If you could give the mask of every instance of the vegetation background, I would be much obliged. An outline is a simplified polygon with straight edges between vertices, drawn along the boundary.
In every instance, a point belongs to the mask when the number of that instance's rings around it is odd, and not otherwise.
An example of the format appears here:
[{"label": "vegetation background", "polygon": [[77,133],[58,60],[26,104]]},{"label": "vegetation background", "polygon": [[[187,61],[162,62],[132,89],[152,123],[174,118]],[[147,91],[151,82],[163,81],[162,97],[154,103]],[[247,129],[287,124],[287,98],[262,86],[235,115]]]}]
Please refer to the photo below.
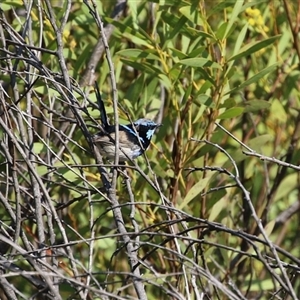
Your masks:
[{"label": "vegetation background", "polygon": [[[0,3],[0,22],[0,115],[0,299],[298,299],[300,294],[299,178],[300,144],[300,88],[299,57],[300,2],[287,0],[249,1],[136,0],[98,1],[15,0]],[[96,80],[99,85],[111,122],[126,123],[145,116],[163,124],[145,155],[130,163],[118,178],[112,162],[103,162],[90,138],[99,128],[100,117],[93,86]]]}]

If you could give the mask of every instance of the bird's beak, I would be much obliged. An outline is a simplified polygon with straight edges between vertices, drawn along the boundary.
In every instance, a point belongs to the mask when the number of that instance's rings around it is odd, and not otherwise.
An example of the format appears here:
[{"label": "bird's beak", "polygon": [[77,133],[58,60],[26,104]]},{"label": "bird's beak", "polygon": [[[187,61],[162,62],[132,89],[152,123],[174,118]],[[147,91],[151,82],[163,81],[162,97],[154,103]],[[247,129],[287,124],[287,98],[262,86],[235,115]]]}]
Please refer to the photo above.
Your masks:
[{"label": "bird's beak", "polygon": [[157,124],[156,127],[157,128],[162,126],[164,124],[159,123],[161,124]]}]

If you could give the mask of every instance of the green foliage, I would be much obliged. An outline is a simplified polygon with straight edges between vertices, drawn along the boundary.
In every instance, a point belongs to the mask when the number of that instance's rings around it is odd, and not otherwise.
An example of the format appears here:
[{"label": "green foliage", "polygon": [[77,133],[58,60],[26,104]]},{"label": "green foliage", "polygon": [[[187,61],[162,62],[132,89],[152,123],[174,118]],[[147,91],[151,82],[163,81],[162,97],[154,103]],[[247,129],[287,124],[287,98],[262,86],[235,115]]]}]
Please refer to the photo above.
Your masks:
[{"label": "green foliage", "polygon": [[[300,57],[297,20],[300,8],[296,2],[256,1],[144,1],[129,1],[120,18],[112,16],[117,1],[93,1],[105,27],[113,26],[112,34],[101,32],[89,1],[64,2],[60,5],[46,1],[39,5],[34,1],[11,1],[1,5],[1,90],[0,201],[2,256],[43,279],[56,278],[49,293],[54,299],[55,291],[63,298],[144,299],[137,291],[136,281],[143,283],[148,299],[197,299],[197,292],[204,299],[269,299],[271,295],[283,300],[300,294],[298,247],[299,239],[298,195],[299,191],[299,61]],[[95,164],[95,157],[83,126],[92,134],[99,130],[100,116],[92,86],[95,79],[98,83],[111,123],[115,123],[113,103],[118,103],[119,122],[124,124],[142,117],[157,120],[163,124],[154,137],[145,157],[139,157],[136,165],[118,178],[115,192],[118,206],[103,185],[101,171]],[[42,288],[13,273],[7,280],[26,297],[31,297]],[[94,55],[93,51],[103,35],[108,38],[109,52]],[[49,258],[46,263],[29,256],[38,251]],[[115,76],[118,98],[113,97],[112,72]],[[133,268],[129,244],[138,258]],[[118,222],[123,223],[127,234],[119,231]],[[96,57],[93,67],[89,72],[89,61]],[[105,162],[109,174],[113,162]],[[51,273],[43,278],[40,269]],[[0,283],[1,293],[5,291],[4,283]],[[82,80],[88,72],[90,77],[87,81]],[[118,207],[122,220],[116,215]]]}]

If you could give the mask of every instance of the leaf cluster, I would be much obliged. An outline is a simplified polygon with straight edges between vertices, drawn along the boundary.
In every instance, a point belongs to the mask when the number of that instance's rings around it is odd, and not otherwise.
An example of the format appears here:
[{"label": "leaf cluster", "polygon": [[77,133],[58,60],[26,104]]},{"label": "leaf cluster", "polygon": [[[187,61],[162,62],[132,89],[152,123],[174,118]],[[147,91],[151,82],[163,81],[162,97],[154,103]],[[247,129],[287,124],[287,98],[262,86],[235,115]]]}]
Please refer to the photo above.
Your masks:
[{"label": "leaf cluster", "polygon": [[[299,269],[299,128],[300,124],[299,105],[299,29],[297,23],[300,7],[296,2],[260,1],[111,1],[7,1],[0,5],[0,251],[0,299],[43,299],[129,299],[296,299],[300,292]],[[117,172],[112,162],[103,161],[90,137],[99,130],[100,114],[93,86],[97,81],[111,123],[124,124],[146,116],[162,124],[146,154]]]}]

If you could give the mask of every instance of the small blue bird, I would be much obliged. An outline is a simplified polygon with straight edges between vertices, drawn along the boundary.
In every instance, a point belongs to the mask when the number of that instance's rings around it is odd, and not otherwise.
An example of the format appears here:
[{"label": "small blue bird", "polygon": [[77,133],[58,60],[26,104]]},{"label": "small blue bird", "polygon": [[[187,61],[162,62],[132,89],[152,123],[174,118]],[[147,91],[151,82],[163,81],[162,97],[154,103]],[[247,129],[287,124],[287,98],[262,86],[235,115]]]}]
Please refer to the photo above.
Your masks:
[{"label": "small blue bird", "polygon": [[[150,146],[151,139],[154,134],[156,129],[162,125],[158,124],[148,119],[139,119],[131,124],[123,125],[119,124],[119,146],[121,150],[119,150],[119,161],[122,162],[134,159],[143,154],[145,150]],[[105,108],[97,84],[95,84],[95,89],[96,95],[100,109],[102,126],[104,131],[93,135],[93,140],[99,148],[100,152],[102,156],[107,158],[113,160],[115,156],[115,126],[108,123]]]}]

